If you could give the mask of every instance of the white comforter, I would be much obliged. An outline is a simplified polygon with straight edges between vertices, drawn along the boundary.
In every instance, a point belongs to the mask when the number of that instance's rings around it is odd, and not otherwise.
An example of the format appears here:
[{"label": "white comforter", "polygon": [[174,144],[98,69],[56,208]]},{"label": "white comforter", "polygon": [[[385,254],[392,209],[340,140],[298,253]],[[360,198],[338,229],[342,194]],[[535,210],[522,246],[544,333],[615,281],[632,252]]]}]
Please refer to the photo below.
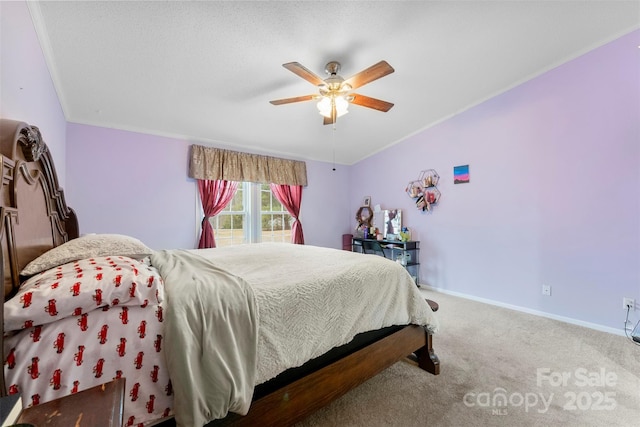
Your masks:
[{"label": "white comforter", "polygon": [[261,243],[193,251],[236,275],[241,276],[251,285],[257,304],[259,318],[256,385],[266,381],[287,369],[299,366],[337,346],[348,343],[356,334],[393,325],[415,324],[426,326],[432,332],[437,332],[438,324],[434,314],[419,291],[411,277],[401,265],[382,257],[307,245]]},{"label": "white comforter", "polygon": [[[150,258],[164,278],[167,296],[166,325],[167,345],[171,346],[167,356],[176,399],[174,408],[178,425],[201,425],[206,421],[224,416],[226,411],[246,413],[253,387],[351,340],[356,334],[393,325],[415,324],[426,326],[432,332],[437,332],[438,325],[433,313],[407,272],[401,265],[382,257],[311,246],[269,243],[260,243],[223,248],[185,251],[161,251]],[[225,374],[213,385],[208,383],[216,372]],[[225,308],[224,295],[232,296],[232,306]],[[222,364],[218,368],[205,366],[211,362]],[[193,287],[197,289],[195,295],[188,292]],[[214,314],[220,308],[224,314]]]}]

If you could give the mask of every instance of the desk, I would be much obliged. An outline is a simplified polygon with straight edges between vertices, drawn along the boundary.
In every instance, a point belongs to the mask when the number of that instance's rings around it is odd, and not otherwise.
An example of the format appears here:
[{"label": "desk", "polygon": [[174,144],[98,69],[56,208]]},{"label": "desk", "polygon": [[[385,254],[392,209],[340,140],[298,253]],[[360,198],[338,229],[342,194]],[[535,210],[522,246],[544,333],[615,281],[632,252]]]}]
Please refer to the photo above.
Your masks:
[{"label": "desk", "polygon": [[365,253],[365,243],[370,242],[377,242],[382,246],[385,257],[400,262],[411,275],[418,286],[419,278],[419,247],[420,241],[414,241],[384,240],[368,239],[353,237],[351,244],[351,251]]},{"label": "desk", "polygon": [[51,427],[67,427],[71,426],[82,427],[123,427],[123,413],[125,389],[125,378],[120,378],[104,384],[57,399],[24,409],[16,422]]}]

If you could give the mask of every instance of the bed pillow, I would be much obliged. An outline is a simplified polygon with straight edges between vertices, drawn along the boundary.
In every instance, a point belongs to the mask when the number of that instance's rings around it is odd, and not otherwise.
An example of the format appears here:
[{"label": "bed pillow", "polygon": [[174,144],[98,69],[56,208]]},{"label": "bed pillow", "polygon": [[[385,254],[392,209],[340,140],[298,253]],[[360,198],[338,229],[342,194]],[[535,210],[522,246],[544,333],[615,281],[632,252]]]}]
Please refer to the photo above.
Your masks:
[{"label": "bed pillow", "polygon": [[4,304],[5,331],[12,331],[52,322],[70,316],[79,316],[92,310],[99,309],[109,306],[139,306],[156,305],[163,301],[163,286],[161,277],[155,268],[147,265],[144,261],[122,256],[110,256],[82,259],[53,268],[30,278],[22,284],[17,294]]},{"label": "bed pillow", "polygon": [[125,256],[137,259],[142,258],[151,254],[152,250],[139,240],[129,236],[117,234],[89,234],[69,241],[46,252],[28,264],[20,273],[23,276],[30,276],[73,261],[90,257],[113,256]]}]

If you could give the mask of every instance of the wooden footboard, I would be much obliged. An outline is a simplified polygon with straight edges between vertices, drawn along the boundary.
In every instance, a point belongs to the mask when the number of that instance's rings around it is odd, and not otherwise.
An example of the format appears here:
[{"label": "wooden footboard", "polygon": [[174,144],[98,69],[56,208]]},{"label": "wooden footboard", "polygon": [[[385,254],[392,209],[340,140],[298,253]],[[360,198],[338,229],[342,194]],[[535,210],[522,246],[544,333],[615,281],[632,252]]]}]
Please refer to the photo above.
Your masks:
[{"label": "wooden footboard", "polygon": [[440,364],[432,346],[432,336],[422,327],[410,325],[321,369],[287,385],[253,402],[249,412],[245,417],[232,414],[222,420],[217,420],[207,425],[208,427],[221,426],[290,426],[306,417],[408,355],[415,352],[421,368],[435,375],[439,374]]},{"label": "wooden footboard", "polygon": [[440,375],[440,364],[438,356],[435,353],[433,347],[433,337],[430,333],[426,332],[426,345],[420,348],[415,352],[418,361],[418,365],[423,369],[435,375]]}]

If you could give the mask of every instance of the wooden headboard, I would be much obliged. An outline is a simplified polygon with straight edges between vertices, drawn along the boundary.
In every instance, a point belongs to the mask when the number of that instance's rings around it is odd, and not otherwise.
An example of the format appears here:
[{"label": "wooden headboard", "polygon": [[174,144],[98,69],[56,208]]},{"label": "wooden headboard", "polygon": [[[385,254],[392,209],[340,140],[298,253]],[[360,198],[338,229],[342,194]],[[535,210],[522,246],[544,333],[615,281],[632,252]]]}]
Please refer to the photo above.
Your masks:
[{"label": "wooden headboard", "polygon": [[[20,272],[29,262],[48,250],[78,236],[78,223],[75,213],[66,204],[63,192],[59,185],[57,176],[50,152],[42,137],[38,128],[19,121],[0,119],[0,175],[2,182],[0,189],[0,274],[4,279],[3,301],[18,289],[20,282]],[[0,375],[0,396],[5,394],[4,375]],[[3,334],[3,312],[0,311],[0,341]]]}]

